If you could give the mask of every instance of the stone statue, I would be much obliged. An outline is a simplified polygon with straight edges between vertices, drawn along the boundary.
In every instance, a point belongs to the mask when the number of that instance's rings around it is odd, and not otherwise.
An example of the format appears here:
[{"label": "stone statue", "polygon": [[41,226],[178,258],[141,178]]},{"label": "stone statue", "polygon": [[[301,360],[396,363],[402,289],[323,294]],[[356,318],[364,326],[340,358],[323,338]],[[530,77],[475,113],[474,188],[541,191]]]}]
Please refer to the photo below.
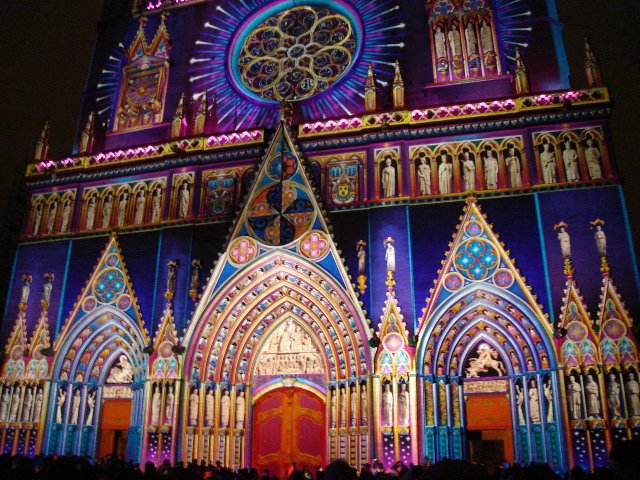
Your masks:
[{"label": "stone statue", "polygon": [[136,195],[135,204],[134,224],[139,225],[144,222],[144,214],[146,199],[144,190],[139,190]]},{"label": "stone statue", "polygon": [[93,229],[94,225],[96,208],[96,198],[93,194],[89,199],[87,205],[86,213],[85,230],[89,230]]},{"label": "stone statue", "polygon": [[171,385],[167,385],[167,391],[165,401],[165,410],[166,424],[172,425],[173,420],[173,416],[175,400],[175,396],[173,391],[173,387]]},{"label": "stone statue", "polygon": [[364,275],[366,271],[366,254],[365,243],[362,241],[357,244],[358,270],[358,275]]},{"label": "stone statue", "polygon": [[485,148],[484,169],[484,173],[486,185],[486,188],[490,190],[497,189],[498,187],[498,175],[499,171],[498,160],[495,152],[488,144]]},{"label": "stone statue", "polygon": [[383,425],[388,426],[393,425],[393,394],[391,391],[391,385],[386,382],[382,396]]},{"label": "stone statue", "polygon": [[80,389],[75,389],[72,401],[71,416],[70,424],[77,424],[79,415],[81,395],[80,394]]},{"label": "stone statue", "polygon": [[178,266],[176,261],[170,261],[168,264],[167,290],[167,292],[171,294],[175,294],[176,288],[176,282],[177,270]]},{"label": "stone statue", "polygon": [[25,305],[27,304],[30,292],[30,287],[32,280],[32,276],[29,274],[23,274],[21,277],[23,284],[21,291],[20,303]]},{"label": "stone statue", "polygon": [[366,384],[362,384],[360,392],[360,411],[361,409],[360,415],[361,425],[368,425],[368,397],[366,388]]},{"label": "stone statue", "polygon": [[43,400],[43,389],[36,387],[35,392],[34,408],[33,413],[31,417],[31,422],[39,422],[42,408]]},{"label": "stone statue", "polygon": [[607,253],[607,249],[606,236],[599,223],[596,227],[596,231],[594,236],[598,253],[601,257],[605,257]]},{"label": "stone statue", "polygon": [[332,390],[330,402],[331,416],[331,427],[334,428],[337,426],[337,401],[336,390]]},{"label": "stone statue", "polygon": [[557,237],[560,243],[561,253],[563,258],[571,258],[571,250],[570,237],[564,226],[561,226],[559,231]]},{"label": "stone statue", "polygon": [[465,26],[465,37],[467,48],[468,55],[477,54],[477,44],[476,31],[471,21]]},{"label": "stone statue", "polygon": [[344,387],[340,387],[340,396],[339,400],[340,414],[339,422],[341,427],[346,427],[347,423],[347,412],[346,395],[346,391]]},{"label": "stone statue", "polygon": [[199,259],[194,259],[191,264],[192,268],[190,282],[190,290],[197,291],[199,286],[200,278],[200,274],[202,267]]},{"label": "stone statue", "polygon": [[64,389],[64,387],[60,387],[57,398],[56,422],[57,423],[62,423],[63,419],[63,407],[65,402],[66,396],[66,392]]},{"label": "stone statue", "polygon": [[476,176],[475,162],[470,153],[468,148],[465,147],[462,154],[460,158],[462,166],[463,171],[464,191],[471,191],[475,190],[475,174]]},{"label": "stone statue", "polygon": [[23,401],[22,410],[22,422],[31,422],[31,408],[33,404],[33,396],[31,388],[27,387]]},{"label": "stone statue", "polygon": [[610,418],[618,418],[622,417],[621,410],[620,393],[621,389],[620,385],[617,381],[615,373],[609,373],[609,381],[607,387],[607,403],[609,408]]},{"label": "stone statue", "polygon": [[230,412],[230,402],[229,391],[225,390],[221,399],[220,415],[221,417],[221,428],[228,428],[229,424]]},{"label": "stone statue", "polygon": [[153,392],[151,404],[151,425],[158,425],[160,422],[160,418],[161,400],[162,402],[161,393],[161,387],[157,385],[153,387]]},{"label": "stone statue", "polygon": [[485,53],[494,51],[492,29],[488,24],[486,20],[483,20],[480,30],[481,44],[483,52]]},{"label": "stone statue", "polygon": [[393,240],[389,236],[385,241],[385,245],[386,249],[385,253],[386,269],[387,272],[395,272],[396,268],[395,248],[393,246]]},{"label": "stone statue", "polygon": [[43,205],[42,203],[38,203],[35,208],[34,218],[33,222],[33,226],[32,235],[38,235],[42,218]]},{"label": "stone statue", "polygon": [[95,409],[96,393],[95,389],[89,393],[89,394],[87,398],[87,409],[88,411],[87,416],[85,421],[85,425],[92,425],[93,421],[94,411]]},{"label": "stone statue", "polygon": [[579,420],[581,417],[582,393],[582,389],[580,385],[576,380],[574,376],[569,376],[569,384],[567,388],[568,394],[569,408],[572,420]]},{"label": "stone statue", "polygon": [[208,389],[205,399],[205,419],[207,426],[214,427],[214,394],[213,389]]},{"label": "stone statue", "polygon": [[547,400],[547,419],[546,417],[547,422],[554,422],[553,397],[553,389],[552,391],[551,381],[544,383],[543,386],[545,399]]},{"label": "stone statue", "polygon": [[117,225],[122,227],[125,223],[125,220],[128,201],[128,194],[126,191],[121,194],[118,205],[117,220]]},{"label": "stone statue", "polygon": [[640,385],[636,379],[634,373],[629,373],[625,388],[628,400],[627,404],[629,411],[629,416],[636,417],[640,416]]},{"label": "stone statue", "polygon": [[187,218],[190,201],[190,195],[188,183],[186,181],[182,183],[178,196],[178,200],[177,217],[181,219]]},{"label": "stone statue", "polygon": [[396,194],[396,170],[392,163],[393,163],[393,159],[390,155],[386,155],[384,158],[385,165],[381,173],[381,180],[383,195],[385,197],[394,197]]},{"label": "stone statue", "polygon": [[447,154],[443,152],[440,156],[441,162],[438,169],[439,190],[441,194],[447,194],[452,193],[452,179],[453,175],[452,164],[448,162]]},{"label": "stone statue", "polygon": [[522,187],[521,170],[521,165],[518,153],[513,145],[514,144],[509,143],[507,150],[507,154],[505,160],[506,166],[509,174],[510,184],[510,188],[518,188]]},{"label": "stone statue", "polygon": [[162,189],[158,186],[154,191],[152,198],[152,203],[151,222],[156,223],[160,221],[161,206],[162,198]]},{"label": "stone statue", "polygon": [[516,398],[518,417],[518,425],[525,425],[526,423],[524,416],[523,408],[524,402],[524,395],[521,386],[518,384],[516,384]]},{"label": "stone statue", "polygon": [[107,379],[107,383],[131,383],[133,380],[133,367],[125,355],[121,355],[117,364],[112,367],[108,375]]},{"label": "stone statue", "polygon": [[8,418],[8,413],[10,401],[10,389],[11,388],[7,387],[2,389],[2,395],[0,401],[0,421],[6,421]]},{"label": "stone statue", "polygon": [[529,398],[529,409],[531,421],[533,423],[540,423],[540,408],[539,395],[536,381],[533,378],[530,383],[528,394]]},{"label": "stone statue", "polygon": [[448,37],[450,50],[453,56],[458,56],[462,55],[461,37],[456,24],[453,24],[450,31],[448,33]]},{"label": "stone statue", "polygon": [[44,281],[42,299],[42,301],[48,304],[50,303],[52,289],[52,285],[54,278],[54,273],[46,273],[43,275]]},{"label": "stone statue", "polygon": [[565,138],[563,145],[564,145],[563,156],[563,161],[565,168],[567,182],[568,180],[570,182],[579,180],[578,165],[578,156],[573,144],[569,138]]},{"label": "stone statue", "polygon": [[602,175],[601,164],[600,164],[602,156],[600,150],[596,141],[589,134],[587,137],[585,151],[585,157],[590,179],[601,179]]},{"label": "stone statue", "polygon": [[358,400],[357,391],[355,385],[350,388],[350,417],[351,421],[350,426],[357,426],[358,406],[357,408]]},{"label": "stone statue", "polygon": [[586,375],[585,394],[586,398],[587,414],[590,417],[600,418],[600,407],[599,388],[592,375]]},{"label": "stone statue", "polygon": [[436,49],[436,53],[437,59],[447,58],[446,50],[445,35],[442,31],[441,26],[437,26],[434,35],[434,41]]},{"label": "stone statue", "polygon": [[11,401],[9,413],[9,422],[16,422],[19,420],[18,415],[18,411],[20,403],[20,390],[18,386],[16,386],[13,391],[13,393],[11,397]]},{"label": "stone statue", "polygon": [[556,155],[548,141],[545,137],[542,144],[542,150],[540,153],[540,159],[543,176],[543,182],[547,184],[557,183],[557,174]]},{"label": "stone statue", "polygon": [[425,152],[420,152],[418,155],[418,160],[416,169],[416,173],[418,182],[418,188],[420,195],[431,195],[431,172],[430,163],[428,158]]},{"label": "stone statue", "polygon": [[61,222],[60,232],[65,233],[68,229],[71,212],[71,206],[72,204],[71,199],[67,199],[64,203],[63,208]]},{"label": "stone statue", "polygon": [[236,398],[236,413],[235,411],[236,418],[236,422],[235,429],[244,429],[245,411],[245,402],[244,391],[240,390]]},{"label": "stone statue", "polygon": [[110,224],[110,220],[113,204],[113,196],[110,191],[106,196],[103,201],[102,212],[102,221],[101,228],[108,228]]},{"label": "stone statue", "polygon": [[409,426],[409,393],[407,389],[407,385],[404,383],[400,383],[400,391],[398,400],[399,418],[399,424],[403,426]]},{"label": "stone statue", "polygon": [[53,232],[54,230],[57,210],[58,204],[57,200],[54,200],[50,205],[49,207],[47,223],[47,233],[49,234]]},{"label": "stone statue", "polygon": [[191,392],[189,403],[189,425],[196,426],[198,421],[199,400],[198,389],[194,388]]}]

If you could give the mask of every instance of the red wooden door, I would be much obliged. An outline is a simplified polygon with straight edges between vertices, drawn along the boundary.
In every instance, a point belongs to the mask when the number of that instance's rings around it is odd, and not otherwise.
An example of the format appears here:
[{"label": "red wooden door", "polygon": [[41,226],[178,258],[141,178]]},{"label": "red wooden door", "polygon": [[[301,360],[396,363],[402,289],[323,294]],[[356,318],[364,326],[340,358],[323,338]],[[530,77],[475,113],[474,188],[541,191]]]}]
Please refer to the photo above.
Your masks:
[{"label": "red wooden door", "polygon": [[295,462],[299,468],[306,466],[310,471],[319,465],[324,465],[326,457],[325,407],[324,400],[305,390],[293,388],[281,388],[268,393],[258,399],[254,407],[252,435],[252,465],[261,473],[266,467],[280,478],[284,478],[291,465]]}]

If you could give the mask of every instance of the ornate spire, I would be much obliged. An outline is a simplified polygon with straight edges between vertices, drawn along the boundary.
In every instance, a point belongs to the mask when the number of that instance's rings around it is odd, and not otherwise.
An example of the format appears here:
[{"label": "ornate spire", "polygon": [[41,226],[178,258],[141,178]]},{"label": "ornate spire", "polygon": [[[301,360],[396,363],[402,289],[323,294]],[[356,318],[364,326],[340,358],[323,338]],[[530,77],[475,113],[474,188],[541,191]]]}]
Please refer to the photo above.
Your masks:
[{"label": "ornate spire", "polygon": [[514,80],[516,93],[517,95],[530,93],[530,89],[528,76],[526,68],[518,46],[516,46],[515,53],[515,61]]},{"label": "ornate spire", "polygon": [[562,221],[553,226],[554,230],[559,230],[557,237],[560,243],[561,253],[564,260],[564,272],[567,277],[572,278],[574,274],[574,269],[571,256],[571,250],[570,237],[567,231],[568,226],[569,225]]},{"label": "ornate spire", "polygon": [[81,136],[79,148],[79,153],[90,153],[92,152],[95,139],[95,112],[91,112],[88,117],[87,121]]},{"label": "ornate spire", "polygon": [[365,112],[374,112],[377,108],[377,94],[375,72],[371,63],[368,67],[367,78],[365,84]]},{"label": "ornate spire", "polygon": [[405,105],[405,93],[404,82],[401,74],[399,61],[396,59],[395,66],[395,70],[393,84],[393,108],[403,108]]},{"label": "ornate spire", "polygon": [[587,79],[588,87],[601,85],[603,83],[600,68],[598,62],[591,48],[587,38],[585,36],[584,41],[584,47],[585,57],[584,62],[585,72]]},{"label": "ornate spire", "polygon": [[184,104],[185,94],[183,93],[180,98],[175,113],[173,117],[171,129],[171,138],[179,138],[184,136],[186,130],[187,124],[185,114]]},{"label": "ornate spire", "polygon": [[201,97],[194,121],[193,130],[193,135],[200,135],[204,133],[206,125],[208,107],[207,92],[205,91]]},{"label": "ornate spire", "polygon": [[49,146],[50,124],[48,120],[44,126],[38,139],[36,143],[34,155],[34,161],[41,161],[46,159],[48,154]]},{"label": "ornate spire", "polygon": [[607,245],[606,236],[602,228],[605,222],[600,219],[596,219],[590,222],[591,228],[595,228],[594,241],[595,239],[596,246],[598,253],[601,258],[601,272],[606,275],[608,275],[610,271],[606,255],[607,255]]}]

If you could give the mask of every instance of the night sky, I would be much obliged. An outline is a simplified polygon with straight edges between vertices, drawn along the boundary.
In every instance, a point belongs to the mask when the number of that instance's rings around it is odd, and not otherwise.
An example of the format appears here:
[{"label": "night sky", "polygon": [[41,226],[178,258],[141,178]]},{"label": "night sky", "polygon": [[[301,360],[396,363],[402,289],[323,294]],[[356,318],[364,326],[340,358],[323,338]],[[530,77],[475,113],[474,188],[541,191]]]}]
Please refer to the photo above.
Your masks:
[{"label": "night sky", "polygon": [[[34,144],[46,120],[51,120],[51,158],[60,158],[70,154],[77,125],[81,98],[92,55],[95,32],[102,8],[102,0],[2,0],[0,7],[2,21],[0,59],[0,141],[3,172],[0,176],[0,211],[5,219],[15,214],[16,207],[8,202],[9,194],[32,157]],[[590,0],[557,0],[559,15],[565,26],[564,36],[572,75],[572,87],[582,87],[586,85],[583,69],[583,36],[588,35],[602,68],[603,76],[615,102],[611,125],[615,154],[624,185],[633,229],[635,233],[636,252],[640,243],[640,172],[638,150],[640,122],[638,112],[640,105],[640,62],[638,33],[634,28],[640,15],[640,3],[635,0],[618,1]],[[5,272],[12,261],[4,245],[0,245],[1,270]],[[2,235],[3,240],[12,237],[11,231]],[[5,284],[7,272],[0,283],[0,287]],[[4,298],[4,288],[0,293]]]}]

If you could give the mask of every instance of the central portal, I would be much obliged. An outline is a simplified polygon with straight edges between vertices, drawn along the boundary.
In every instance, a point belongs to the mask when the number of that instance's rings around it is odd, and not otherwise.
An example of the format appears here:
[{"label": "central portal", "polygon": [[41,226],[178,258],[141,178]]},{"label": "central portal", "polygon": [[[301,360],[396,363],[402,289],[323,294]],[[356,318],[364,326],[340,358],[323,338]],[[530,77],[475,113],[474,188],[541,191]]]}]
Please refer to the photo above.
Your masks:
[{"label": "central portal", "polygon": [[323,399],[308,390],[292,387],[284,387],[268,392],[257,399],[253,411],[253,423],[252,466],[258,469],[260,474],[266,469],[280,478],[286,478],[287,471],[294,462],[299,469],[305,466],[311,471],[317,466],[326,464],[326,436],[325,403]]}]

